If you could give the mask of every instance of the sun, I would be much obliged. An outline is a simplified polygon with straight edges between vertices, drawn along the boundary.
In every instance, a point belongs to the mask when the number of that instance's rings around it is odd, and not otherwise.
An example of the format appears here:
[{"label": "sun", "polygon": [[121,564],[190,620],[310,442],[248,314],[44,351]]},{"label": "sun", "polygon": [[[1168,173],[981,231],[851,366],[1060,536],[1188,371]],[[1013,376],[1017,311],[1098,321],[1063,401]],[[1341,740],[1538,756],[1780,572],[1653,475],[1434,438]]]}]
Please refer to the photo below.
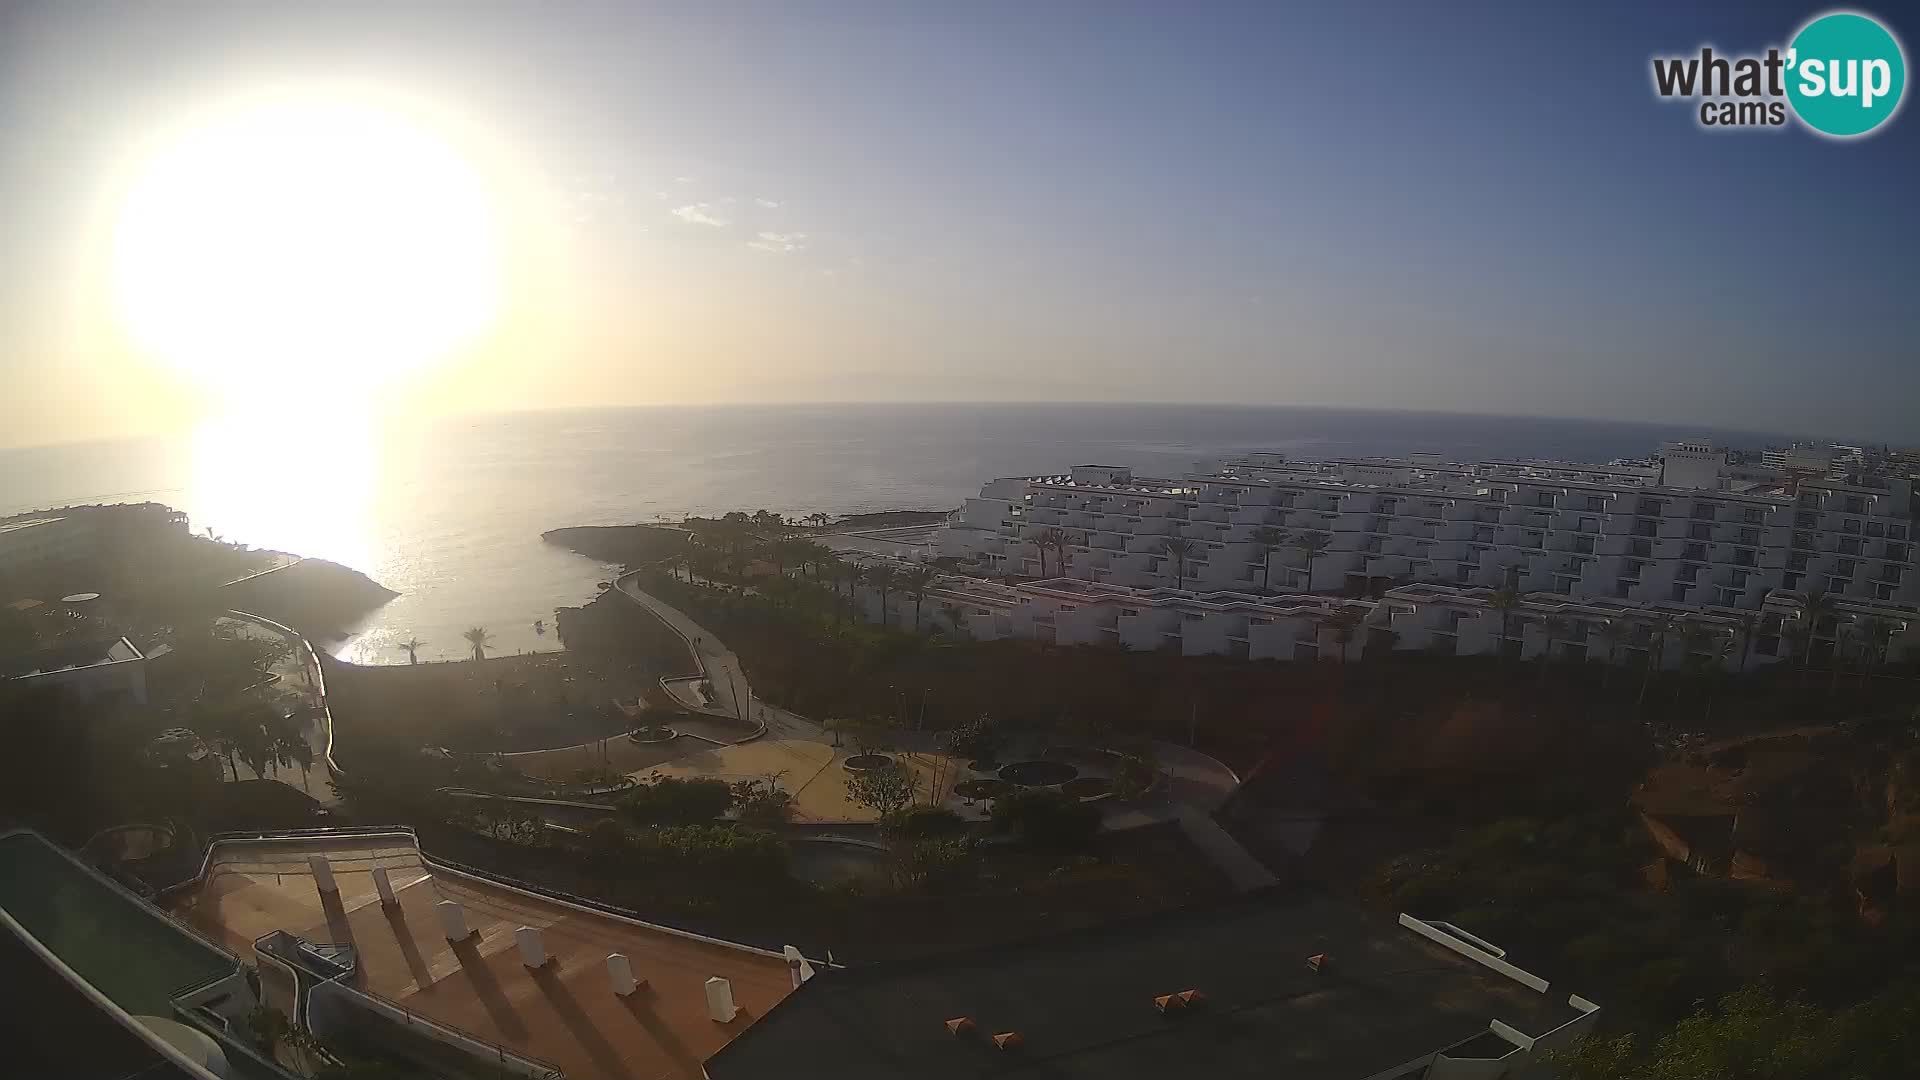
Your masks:
[{"label": "sun", "polygon": [[279,99],[226,111],[180,130],[146,159],[120,205],[113,234],[113,290],[119,315],[132,341],[226,397],[251,398],[256,391],[360,394],[431,363],[484,334],[499,314],[501,265],[496,218],[487,185],[451,144],[401,112],[363,103]]}]

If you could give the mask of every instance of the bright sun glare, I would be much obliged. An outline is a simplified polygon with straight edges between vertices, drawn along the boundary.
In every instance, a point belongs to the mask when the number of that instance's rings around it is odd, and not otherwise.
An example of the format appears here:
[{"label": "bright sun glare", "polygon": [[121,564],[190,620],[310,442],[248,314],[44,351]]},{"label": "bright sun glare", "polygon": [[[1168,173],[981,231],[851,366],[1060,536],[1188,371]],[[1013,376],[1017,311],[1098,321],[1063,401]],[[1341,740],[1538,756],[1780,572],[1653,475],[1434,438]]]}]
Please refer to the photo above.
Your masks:
[{"label": "bright sun glare", "polygon": [[422,367],[481,334],[495,318],[501,289],[496,223],[487,189],[473,168],[444,140],[396,112],[361,104],[278,101],[226,113],[180,132],[145,163],[119,210],[114,239],[114,288],[119,311],[135,341],[231,400],[297,387],[361,395],[387,380]]}]

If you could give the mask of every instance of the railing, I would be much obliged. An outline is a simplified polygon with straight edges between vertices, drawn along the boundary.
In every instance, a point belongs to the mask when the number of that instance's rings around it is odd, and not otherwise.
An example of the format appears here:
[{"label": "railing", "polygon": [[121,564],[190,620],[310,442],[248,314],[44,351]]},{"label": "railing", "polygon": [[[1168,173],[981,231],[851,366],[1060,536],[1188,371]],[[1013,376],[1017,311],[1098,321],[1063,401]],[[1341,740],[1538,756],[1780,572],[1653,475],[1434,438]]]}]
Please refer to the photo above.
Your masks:
[{"label": "railing", "polygon": [[479,1058],[493,1060],[504,1069],[538,1080],[556,1080],[564,1075],[556,1064],[511,1050],[482,1036],[443,1022],[425,1017],[384,998],[348,986],[337,977],[321,980],[308,991],[308,1017],[311,1022],[314,1000],[337,996],[349,1007],[360,1008],[411,1029],[418,1029],[427,1037]]},{"label": "railing", "polygon": [[346,775],[334,759],[334,726],[328,704],[324,676],[318,654],[303,635],[289,627],[264,617],[235,609],[229,609],[229,615],[256,623],[291,639],[304,656],[311,678],[311,684],[315,692],[318,710],[325,734],[322,759],[331,776],[341,777]]}]

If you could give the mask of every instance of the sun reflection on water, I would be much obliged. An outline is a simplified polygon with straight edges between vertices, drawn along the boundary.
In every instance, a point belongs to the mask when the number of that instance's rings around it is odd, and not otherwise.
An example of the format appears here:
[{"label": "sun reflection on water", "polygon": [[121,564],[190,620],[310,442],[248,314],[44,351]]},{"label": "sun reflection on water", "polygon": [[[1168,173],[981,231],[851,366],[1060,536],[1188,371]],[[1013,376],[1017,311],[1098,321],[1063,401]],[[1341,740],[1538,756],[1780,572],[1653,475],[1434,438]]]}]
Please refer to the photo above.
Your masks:
[{"label": "sun reflection on water", "polygon": [[324,415],[300,415],[266,407],[221,415],[203,422],[193,434],[191,487],[188,500],[195,528],[259,547],[330,560],[377,574],[378,545],[375,536],[375,515],[381,471],[378,434],[371,418],[346,409]]}]

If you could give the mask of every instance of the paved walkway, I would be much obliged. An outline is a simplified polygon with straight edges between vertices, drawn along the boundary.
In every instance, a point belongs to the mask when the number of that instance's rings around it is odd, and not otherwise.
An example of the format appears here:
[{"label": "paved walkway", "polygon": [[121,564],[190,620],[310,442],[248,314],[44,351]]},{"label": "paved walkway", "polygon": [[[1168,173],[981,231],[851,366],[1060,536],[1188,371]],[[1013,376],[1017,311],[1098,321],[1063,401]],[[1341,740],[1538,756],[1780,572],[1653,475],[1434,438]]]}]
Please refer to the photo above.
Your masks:
[{"label": "paved walkway", "polygon": [[[301,714],[302,734],[309,745],[313,762],[308,772],[303,774],[298,766],[270,771],[262,778],[281,782],[302,791],[324,806],[336,805],[340,800],[327,782],[326,751],[327,734],[323,721],[309,709],[320,704],[320,699],[306,660],[306,645],[297,635],[292,637],[252,620],[222,614],[215,621],[233,624],[243,636],[284,640],[290,645],[289,655],[270,670],[281,677],[275,685],[277,689],[297,696]],[[230,772],[222,774],[232,780]]]},{"label": "paved walkway", "polygon": [[[639,588],[636,575],[625,575],[616,583],[619,591],[648,610],[687,641],[701,670],[711,685],[715,708],[730,715],[765,724],[770,737],[818,739],[824,736],[824,728],[817,723],[755,697],[738,657],[715,635],[672,606]],[[682,702],[697,709],[703,707],[701,702],[682,697]]]}]

